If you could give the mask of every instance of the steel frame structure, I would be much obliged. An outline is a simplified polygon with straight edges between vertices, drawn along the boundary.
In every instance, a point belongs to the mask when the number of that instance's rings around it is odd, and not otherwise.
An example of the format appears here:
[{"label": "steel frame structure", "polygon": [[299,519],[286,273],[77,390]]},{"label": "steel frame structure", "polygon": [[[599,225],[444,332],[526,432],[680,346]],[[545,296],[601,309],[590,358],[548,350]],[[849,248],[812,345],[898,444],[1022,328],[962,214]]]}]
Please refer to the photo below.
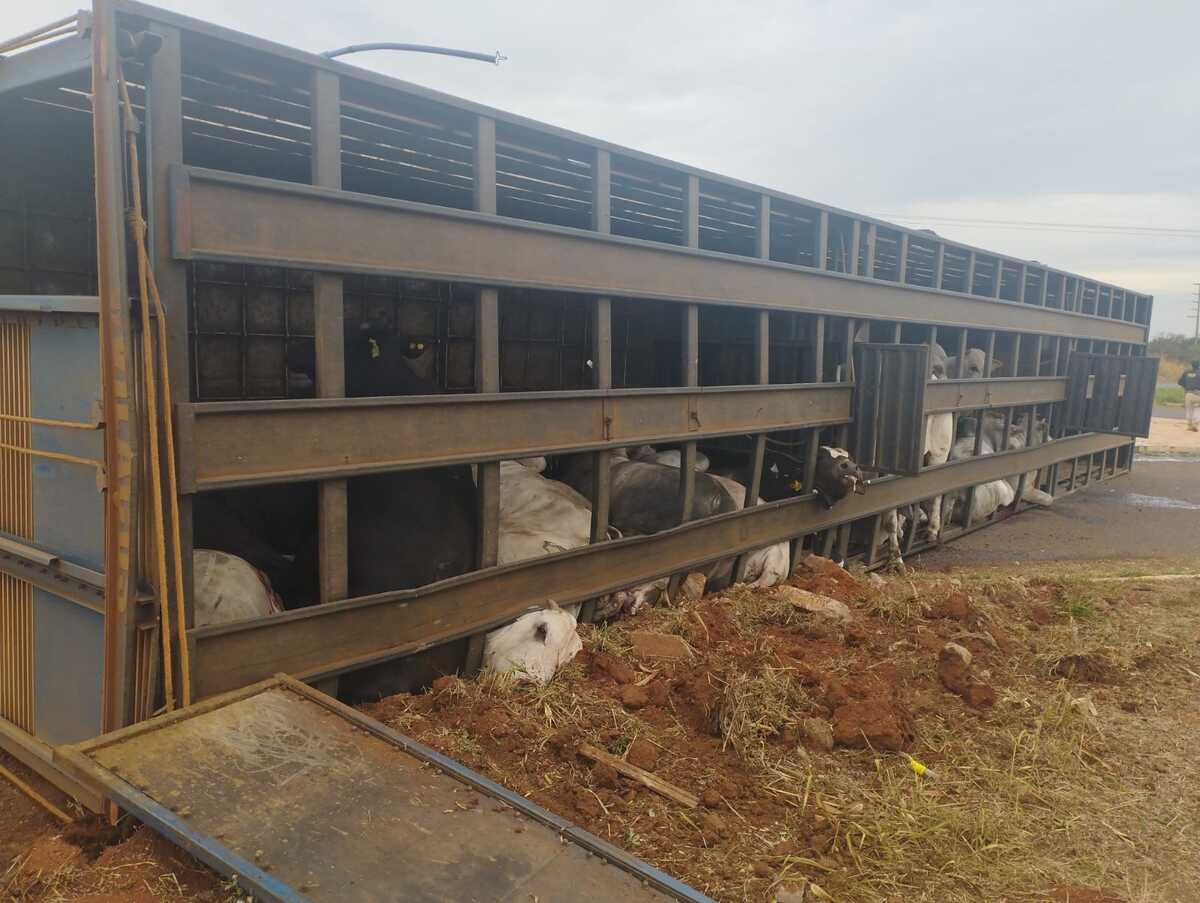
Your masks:
[{"label": "steel frame structure", "polygon": [[[179,436],[183,561],[191,563],[191,497],[195,492],[298,480],[319,480],[321,604],[257,621],[189,630],[194,685],[200,697],[234,689],[283,671],[313,680],[487,630],[547,596],[572,602],[783,540],[825,532],[825,549],[847,550],[850,524],[894,508],[991,480],[1037,470],[1040,483],[1063,492],[1128,469],[1133,458],[1128,438],[1085,433],[885,480],[827,513],[811,497],[757,505],[769,432],[832,429],[844,435],[851,424],[851,386],[844,373],[827,382],[826,351],[849,359],[856,323],[920,332],[929,342],[951,333],[961,356],[971,333],[987,335],[988,365],[1006,347],[1010,377],[928,384],[923,413],[1051,410],[1065,402],[1069,351],[1144,355],[1152,309],[1150,296],[675,163],[129,0],[96,0],[89,41],[71,37],[0,62],[0,96],[91,70],[105,445],[107,555],[104,575],[84,572],[35,547],[0,546],[0,570],[33,581],[71,580],[80,604],[93,605],[102,578],[106,636],[104,728],[118,728],[133,721],[139,473],[127,289],[121,134],[116,88],[118,31],[152,31],[162,44],[145,64],[142,90],[150,254],[167,313],[171,371],[188,375],[193,364],[188,332],[188,266],[203,260],[312,270],[317,397],[310,400],[194,402],[185,377],[172,381]],[[476,462],[481,506],[480,571],[418,589],[347,600],[347,479],[366,472]],[[475,395],[345,399],[343,347],[344,274],[448,279],[476,287]],[[309,166],[308,184],[192,165],[185,158],[187,41],[198,40],[278,67],[308,105],[309,121],[297,127]],[[752,433],[747,509],[651,536],[608,542],[607,454],[613,448],[650,441],[681,445],[681,510],[689,511],[697,440]],[[468,204],[454,207],[342,189],[347,148],[359,138],[350,100],[365,92],[430,105],[452,113],[470,171]],[[500,459],[566,451],[596,454],[592,546],[516,565],[496,567]],[[500,393],[498,292],[512,286],[586,295],[592,306],[593,389],[568,392]],[[587,173],[585,224],[538,221],[501,210],[497,160],[511,151],[514,128],[569,147]],[[681,306],[682,385],[674,389],[613,389],[613,298],[665,301]],[[736,306],[754,313],[754,385],[699,386],[699,310],[702,305]],[[677,189],[678,236],[667,242],[613,232],[627,205],[627,172],[651,168]],[[770,386],[771,311],[811,317],[814,359],[810,382]],[[41,308],[81,316],[77,299],[42,299]],[[719,249],[713,225],[716,207],[728,212]],[[815,444],[811,442],[804,488],[812,488]]]}]

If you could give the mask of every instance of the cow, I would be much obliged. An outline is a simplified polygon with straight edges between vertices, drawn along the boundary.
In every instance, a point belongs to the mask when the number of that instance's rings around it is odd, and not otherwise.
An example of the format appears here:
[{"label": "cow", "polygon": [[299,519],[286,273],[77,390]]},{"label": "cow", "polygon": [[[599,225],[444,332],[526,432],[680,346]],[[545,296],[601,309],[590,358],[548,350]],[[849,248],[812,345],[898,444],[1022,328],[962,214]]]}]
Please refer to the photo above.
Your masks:
[{"label": "cow", "polygon": [[822,445],[818,450],[814,479],[814,492],[828,510],[833,508],[836,503],[850,494],[864,494],[869,483],[864,477],[860,468],[845,449]]},{"label": "cow", "polygon": [[[546,459],[538,458],[502,461],[500,465],[500,506],[499,565],[541,557],[556,552],[588,545],[591,537],[591,506],[587,499],[566,484],[545,477]],[[653,582],[615,593],[597,600],[597,617],[610,617],[623,611],[634,614],[645,604],[657,600],[666,581]],[[565,607],[574,616],[578,615],[579,605]],[[611,526],[608,533],[614,538],[621,534]]]},{"label": "cow", "polygon": [[[926,420],[923,447],[923,466],[929,467],[947,463],[954,440],[954,418],[952,413],[930,414]],[[921,505],[926,511],[928,535],[934,543],[940,538],[942,523],[942,496],[937,496]],[[947,378],[947,356],[945,350],[935,341],[930,347],[930,380],[937,381]]]},{"label": "cow", "polygon": [[[783,583],[790,571],[790,546],[787,540],[770,546],[747,553],[743,559],[742,570],[737,582],[757,587],[770,587]],[[741,510],[745,505],[748,488],[733,478],[712,474],[712,478],[716,480],[734,502],[737,510]],[[674,460],[670,466],[678,467],[678,455],[673,459],[663,453],[656,453],[650,448],[648,455],[645,450],[638,450],[637,459],[654,456],[661,464]]]},{"label": "cow", "polygon": [[[982,348],[968,348],[960,365],[958,356],[948,357],[946,363],[947,378],[954,379],[979,379],[984,377],[987,360],[987,354]],[[1003,362],[997,359],[992,359],[990,375],[994,375],[1003,368]]]},{"label": "cow", "polygon": [[[669,449],[656,452],[654,458],[654,462],[678,469],[681,465],[681,449]],[[702,452],[696,451],[694,469],[700,473],[708,472],[710,465],[709,459]]]},{"label": "cow", "polygon": [[282,603],[265,574],[240,557],[216,550],[197,548],[193,550],[193,608],[194,626],[201,627],[263,617],[283,611]]},{"label": "cow", "polygon": [[511,624],[487,634],[483,656],[483,670],[510,674],[518,681],[531,682],[544,685],[582,649],[582,642],[577,632],[575,615],[559,607],[552,599],[543,610],[526,613]]},{"label": "cow", "polygon": [[[614,449],[610,454],[610,523],[625,535],[649,535],[678,526],[680,521],[679,498],[680,480],[679,469],[658,463],[631,459],[626,449]],[[695,473],[691,520],[699,520],[736,510],[733,500],[711,474]],[[569,456],[562,464],[563,481],[593,502],[593,454]],[[732,574],[732,561],[723,561],[709,569],[707,586],[718,591],[727,586]]]}]

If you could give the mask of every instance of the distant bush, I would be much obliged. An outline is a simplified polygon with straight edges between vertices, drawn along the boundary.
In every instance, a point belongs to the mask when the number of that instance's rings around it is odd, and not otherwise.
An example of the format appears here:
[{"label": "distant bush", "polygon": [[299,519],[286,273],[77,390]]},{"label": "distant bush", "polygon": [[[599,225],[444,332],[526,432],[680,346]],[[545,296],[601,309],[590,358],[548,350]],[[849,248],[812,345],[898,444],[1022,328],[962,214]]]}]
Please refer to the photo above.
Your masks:
[{"label": "distant bush", "polygon": [[1171,404],[1182,405],[1184,401],[1184,392],[1181,386],[1161,386],[1156,389],[1154,401],[1156,405]]},{"label": "distant bush", "polygon": [[1163,333],[1151,339],[1146,350],[1148,354],[1174,358],[1186,361],[1200,359],[1200,342],[1187,335],[1172,333]]}]

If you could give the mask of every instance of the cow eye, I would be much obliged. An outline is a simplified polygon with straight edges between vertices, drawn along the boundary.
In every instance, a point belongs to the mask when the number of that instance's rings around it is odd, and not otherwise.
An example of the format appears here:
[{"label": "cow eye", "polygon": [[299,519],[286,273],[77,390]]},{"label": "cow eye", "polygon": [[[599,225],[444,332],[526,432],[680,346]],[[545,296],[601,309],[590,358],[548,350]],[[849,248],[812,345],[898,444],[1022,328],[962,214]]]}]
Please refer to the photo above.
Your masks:
[{"label": "cow eye", "polygon": [[535,638],[544,644],[547,640],[548,630],[546,622],[540,622],[535,630]]}]

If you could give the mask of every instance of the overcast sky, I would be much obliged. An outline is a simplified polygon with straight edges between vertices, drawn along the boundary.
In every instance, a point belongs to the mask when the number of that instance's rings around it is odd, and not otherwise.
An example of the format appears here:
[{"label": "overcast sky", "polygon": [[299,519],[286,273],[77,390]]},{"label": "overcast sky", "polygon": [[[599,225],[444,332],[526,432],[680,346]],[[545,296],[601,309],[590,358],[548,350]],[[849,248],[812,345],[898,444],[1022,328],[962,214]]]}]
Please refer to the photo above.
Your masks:
[{"label": "overcast sky", "polygon": [[[439,0],[435,3],[290,0],[162,0],[161,6],[314,52],[375,39],[440,44],[506,54],[502,66],[414,54],[363,53],[348,61],[484,103],[753,182],[902,223],[930,226],[944,236],[1114,282],[1156,296],[1153,331],[1191,331],[1189,294],[1200,279],[1200,2],[1191,0],[949,2],[861,0],[723,3],[613,0],[603,3]],[[5,11],[0,31],[12,35],[76,9],[80,0],[46,0]],[[1191,230],[1191,235],[946,223],[948,219]]]}]

